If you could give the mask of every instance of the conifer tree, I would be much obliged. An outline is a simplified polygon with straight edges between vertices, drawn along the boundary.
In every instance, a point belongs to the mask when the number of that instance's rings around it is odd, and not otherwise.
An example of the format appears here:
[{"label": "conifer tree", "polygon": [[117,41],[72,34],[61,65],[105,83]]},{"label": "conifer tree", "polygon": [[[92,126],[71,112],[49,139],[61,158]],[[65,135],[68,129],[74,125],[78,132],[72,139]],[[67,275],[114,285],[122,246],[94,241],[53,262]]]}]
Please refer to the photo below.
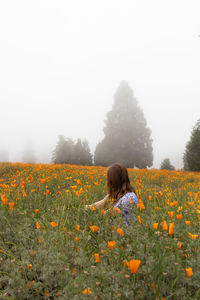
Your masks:
[{"label": "conifer tree", "polygon": [[147,125],[142,109],[140,108],[131,88],[129,87],[128,83],[123,81],[120,85],[116,92],[112,109],[107,115],[105,122],[104,133],[105,135],[102,141],[97,145],[94,157],[95,164],[100,165],[108,165],[117,162],[121,162],[127,167],[133,167],[144,168],[152,166],[153,161],[152,146],[152,139],[150,138],[151,132]]},{"label": "conifer tree", "polygon": [[193,128],[190,139],[187,143],[186,146],[183,158],[184,165],[184,169],[186,170],[195,171],[200,171],[200,119],[199,119]]}]

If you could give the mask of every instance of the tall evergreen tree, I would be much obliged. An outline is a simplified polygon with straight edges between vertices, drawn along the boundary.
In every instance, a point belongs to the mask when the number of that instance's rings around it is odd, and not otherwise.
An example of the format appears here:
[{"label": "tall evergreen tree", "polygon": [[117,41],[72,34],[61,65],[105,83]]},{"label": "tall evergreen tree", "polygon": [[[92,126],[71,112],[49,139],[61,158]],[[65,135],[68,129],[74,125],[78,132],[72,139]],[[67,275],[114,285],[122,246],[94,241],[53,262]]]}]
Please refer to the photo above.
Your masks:
[{"label": "tall evergreen tree", "polygon": [[151,132],[147,125],[143,112],[139,106],[131,88],[129,87],[128,83],[123,81],[117,90],[112,108],[112,109],[107,115],[105,122],[104,133],[105,135],[102,141],[97,145],[94,158],[95,164],[100,165],[108,165],[115,162],[120,162],[129,167],[133,167],[144,168],[152,166],[153,161],[152,146],[152,139],[150,138]]},{"label": "tall evergreen tree", "polygon": [[183,158],[184,165],[184,169],[186,170],[195,171],[200,171],[200,119],[199,119],[193,128],[190,139],[187,143],[186,146]]}]

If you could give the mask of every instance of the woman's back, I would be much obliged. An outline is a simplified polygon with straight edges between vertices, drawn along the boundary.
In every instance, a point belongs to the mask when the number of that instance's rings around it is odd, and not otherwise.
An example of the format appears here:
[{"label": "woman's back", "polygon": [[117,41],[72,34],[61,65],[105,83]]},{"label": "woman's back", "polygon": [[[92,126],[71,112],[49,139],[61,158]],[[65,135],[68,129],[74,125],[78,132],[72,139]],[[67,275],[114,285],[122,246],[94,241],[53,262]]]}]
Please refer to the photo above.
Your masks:
[{"label": "woman's back", "polygon": [[136,207],[139,202],[137,197],[134,192],[129,192],[127,193],[119,199],[117,203],[115,204],[114,208],[117,208],[121,210],[122,212],[122,217],[128,219],[132,219],[133,217],[132,213],[134,212],[135,205]]}]

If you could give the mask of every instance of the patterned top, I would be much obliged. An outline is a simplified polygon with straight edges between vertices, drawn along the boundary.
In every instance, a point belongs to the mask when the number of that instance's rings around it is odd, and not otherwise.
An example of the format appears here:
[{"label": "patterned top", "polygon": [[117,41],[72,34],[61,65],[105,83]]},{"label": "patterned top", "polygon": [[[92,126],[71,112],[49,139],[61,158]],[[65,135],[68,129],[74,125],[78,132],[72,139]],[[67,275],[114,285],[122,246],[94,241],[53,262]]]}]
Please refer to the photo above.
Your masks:
[{"label": "patterned top", "polygon": [[120,198],[114,207],[115,208],[119,208],[122,212],[122,216],[126,221],[134,218],[132,213],[134,212],[134,204],[136,207],[139,202],[137,197],[134,192],[129,192],[124,195],[124,196]]}]

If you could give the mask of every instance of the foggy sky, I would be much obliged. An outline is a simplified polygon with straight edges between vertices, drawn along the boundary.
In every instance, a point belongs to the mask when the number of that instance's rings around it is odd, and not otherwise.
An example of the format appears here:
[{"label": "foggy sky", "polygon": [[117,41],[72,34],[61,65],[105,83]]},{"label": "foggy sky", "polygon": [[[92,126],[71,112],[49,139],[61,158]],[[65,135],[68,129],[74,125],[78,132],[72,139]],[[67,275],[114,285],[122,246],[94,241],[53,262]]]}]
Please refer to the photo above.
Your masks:
[{"label": "foggy sky", "polygon": [[72,138],[87,138],[93,153],[97,144],[103,137],[103,130],[106,113],[111,109],[114,99],[114,94],[120,82],[125,79],[132,88],[152,132],[154,160],[154,167],[159,167],[163,158],[170,158],[172,164],[177,168],[182,167],[182,158],[186,142],[188,141],[192,128],[200,117],[200,5],[199,1],[170,0],[166,1],[160,0],[103,0],[99,1],[93,0],[53,1],[47,0],[23,1],[7,0],[0,2],[0,102],[1,106],[0,127],[0,149],[8,149],[11,161],[20,161],[25,147],[32,146],[39,161],[44,162],[48,160],[57,142],[59,133]]}]

